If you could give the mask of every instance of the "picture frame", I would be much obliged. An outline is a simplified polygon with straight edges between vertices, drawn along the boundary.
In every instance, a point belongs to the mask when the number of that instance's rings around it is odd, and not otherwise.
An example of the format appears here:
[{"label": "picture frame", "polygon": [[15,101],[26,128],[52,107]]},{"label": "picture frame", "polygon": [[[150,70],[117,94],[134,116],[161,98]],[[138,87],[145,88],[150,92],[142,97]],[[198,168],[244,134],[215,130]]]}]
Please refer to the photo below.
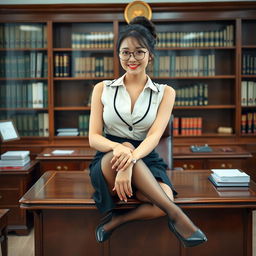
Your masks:
[{"label": "picture frame", "polygon": [[12,120],[0,120],[0,135],[2,142],[10,141],[15,140],[21,139],[20,138],[18,132]]}]

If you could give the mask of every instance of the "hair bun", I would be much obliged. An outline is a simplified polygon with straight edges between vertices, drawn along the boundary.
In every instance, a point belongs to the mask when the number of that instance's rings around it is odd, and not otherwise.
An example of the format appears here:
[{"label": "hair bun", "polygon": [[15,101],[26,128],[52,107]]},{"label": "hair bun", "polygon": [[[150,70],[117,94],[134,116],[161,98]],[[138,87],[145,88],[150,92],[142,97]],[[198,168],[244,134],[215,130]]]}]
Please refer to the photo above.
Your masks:
[{"label": "hair bun", "polygon": [[152,35],[155,40],[157,39],[157,36],[155,26],[150,20],[143,16],[138,16],[134,18],[130,21],[129,25],[130,24],[132,25],[136,24],[141,25],[147,29]]}]

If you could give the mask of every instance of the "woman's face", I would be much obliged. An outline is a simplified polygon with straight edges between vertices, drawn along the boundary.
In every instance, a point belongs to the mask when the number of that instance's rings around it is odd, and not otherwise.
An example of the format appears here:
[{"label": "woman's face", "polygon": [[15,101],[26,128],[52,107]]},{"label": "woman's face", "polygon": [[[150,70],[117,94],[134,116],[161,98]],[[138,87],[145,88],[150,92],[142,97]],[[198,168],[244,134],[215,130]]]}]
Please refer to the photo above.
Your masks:
[{"label": "woman's face", "polygon": [[148,49],[141,45],[136,38],[132,37],[126,37],[122,42],[120,46],[119,53],[120,62],[123,69],[127,72],[133,74],[138,74],[142,72],[146,73],[145,72],[146,68],[150,59],[150,57]]}]

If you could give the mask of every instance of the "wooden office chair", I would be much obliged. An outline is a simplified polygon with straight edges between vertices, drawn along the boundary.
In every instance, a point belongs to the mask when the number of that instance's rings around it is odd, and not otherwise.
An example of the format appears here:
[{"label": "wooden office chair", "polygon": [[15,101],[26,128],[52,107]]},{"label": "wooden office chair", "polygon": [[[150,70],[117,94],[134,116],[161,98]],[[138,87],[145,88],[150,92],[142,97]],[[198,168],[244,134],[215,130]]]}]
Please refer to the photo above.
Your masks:
[{"label": "wooden office chair", "polygon": [[172,142],[173,134],[173,120],[174,118],[172,114],[171,117],[167,126],[165,130],[156,149],[157,153],[162,157],[167,164],[169,169],[173,170],[173,140]]}]

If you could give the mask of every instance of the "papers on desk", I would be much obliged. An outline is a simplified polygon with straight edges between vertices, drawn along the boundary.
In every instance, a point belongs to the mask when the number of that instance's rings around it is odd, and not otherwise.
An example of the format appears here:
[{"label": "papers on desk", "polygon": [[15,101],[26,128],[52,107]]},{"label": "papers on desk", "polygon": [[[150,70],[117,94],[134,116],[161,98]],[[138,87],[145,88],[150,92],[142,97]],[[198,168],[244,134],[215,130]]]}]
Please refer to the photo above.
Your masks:
[{"label": "papers on desk", "polygon": [[29,157],[30,151],[7,151],[1,155],[0,166],[1,167],[20,167],[24,166],[30,162],[30,155]]},{"label": "papers on desk", "polygon": [[30,152],[31,151],[8,151],[4,153],[1,156],[1,160],[13,160],[11,159],[18,160],[22,160],[29,156]]},{"label": "papers on desk", "polygon": [[69,155],[73,153],[75,151],[73,150],[55,150],[51,152],[52,154],[57,155]]},{"label": "papers on desk", "polygon": [[212,170],[211,176],[210,174],[209,179],[215,186],[220,187],[230,187],[235,186],[239,187],[244,186],[249,186],[250,180],[250,176],[243,172],[238,169],[212,169],[211,172]]}]

